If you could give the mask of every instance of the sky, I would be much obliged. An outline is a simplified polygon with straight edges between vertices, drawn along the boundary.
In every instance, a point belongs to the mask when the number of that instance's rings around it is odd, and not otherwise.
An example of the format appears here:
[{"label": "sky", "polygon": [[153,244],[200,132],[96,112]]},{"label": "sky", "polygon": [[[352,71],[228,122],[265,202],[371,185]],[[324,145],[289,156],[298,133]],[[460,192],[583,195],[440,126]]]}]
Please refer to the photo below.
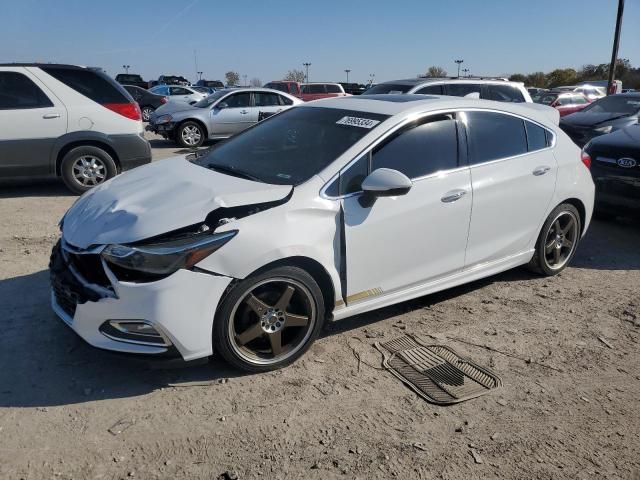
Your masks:
[{"label": "sky", "polygon": [[[588,63],[606,63],[610,61],[617,6],[617,0],[405,0],[396,3],[388,0],[344,0],[340,1],[272,0],[156,0],[148,2],[113,0],[0,0],[3,21],[0,31],[0,62],[53,62],[103,67],[111,76],[121,72],[124,64],[130,65],[130,73],[140,73],[146,80],[155,79],[161,74],[182,75],[195,82],[197,70],[204,72],[203,78],[224,80],[224,73],[232,69],[249,79],[258,78],[264,83],[282,78],[290,68],[304,70],[303,63],[309,62],[309,81],[346,81],[345,69],[350,69],[349,80],[364,83],[373,77],[375,82],[415,76],[433,65],[444,67],[450,75],[456,75],[455,59],[462,59],[472,75],[505,75],[572,67],[577,69]],[[640,66],[640,0],[626,0],[619,57],[629,59],[634,66]]]}]

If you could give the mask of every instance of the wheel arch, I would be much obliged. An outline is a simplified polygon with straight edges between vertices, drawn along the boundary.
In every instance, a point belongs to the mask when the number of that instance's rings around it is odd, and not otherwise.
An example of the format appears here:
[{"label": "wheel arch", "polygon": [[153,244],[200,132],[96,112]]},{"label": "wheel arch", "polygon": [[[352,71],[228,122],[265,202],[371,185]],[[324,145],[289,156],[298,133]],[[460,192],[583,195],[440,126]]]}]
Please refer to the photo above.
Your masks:
[{"label": "wheel arch", "polygon": [[55,154],[55,175],[59,177],[61,174],[61,169],[62,161],[65,155],[75,147],[90,146],[102,149],[111,156],[115,163],[119,174],[121,171],[121,166],[119,158],[112,146],[108,142],[95,138],[85,138],[81,139],[71,139],[57,148],[57,152]]},{"label": "wheel arch", "polygon": [[297,267],[305,271],[314,278],[320,288],[323,296],[325,311],[325,316],[330,317],[334,308],[336,299],[334,286],[331,277],[328,272],[322,264],[312,258],[304,256],[292,256],[273,261],[259,268],[246,277],[259,274],[263,272],[274,268],[286,266],[291,267]]},{"label": "wheel arch", "polygon": [[577,198],[568,198],[556,206],[554,209],[561,204],[567,203],[573,205],[578,211],[580,217],[581,227],[581,235],[585,234],[586,224],[586,208],[583,202]]},{"label": "wheel arch", "polygon": [[185,123],[188,122],[192,122],[197,124],[200,125],[204,132],[205,138],[205,142],[209,137],[209,132],[207,127],[203,121],[199,119],[191,117],[185,119],[178,122],[174,130],[175,133],[177,134],[178,129]]}]

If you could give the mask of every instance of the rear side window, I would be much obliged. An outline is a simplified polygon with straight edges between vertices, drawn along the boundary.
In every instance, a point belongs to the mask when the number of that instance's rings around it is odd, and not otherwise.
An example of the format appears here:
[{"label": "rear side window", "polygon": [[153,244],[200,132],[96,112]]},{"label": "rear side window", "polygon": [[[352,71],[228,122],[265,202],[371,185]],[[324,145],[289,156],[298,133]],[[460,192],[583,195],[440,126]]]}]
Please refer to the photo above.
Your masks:
[{"label": "rear side window", "polygon": [[430,85],[425,87],[424,87],[413,93],[420,94],[443,95],[443,90],[442,85]]},{"label": "rear side window", "polygon": [[510,85],[488,85],[488,99],[497,101],[506,102],[511,102],[520,103],[525,102],[524,96],[522,94],[518,89]]},{"label": "rear side window", "polygon": [[326,87],[326,92],[329,93],[343,93],[341,87],[337,85],[327,84]]},{"label": "rear side window", "polygon": [[325,93],[325,86],[322,84],[310,84],[312,85],[307,85],[303,86],[303,92],[309,94],[321,94]]},{"label": "rear side window", "polygon": [[293,100],[290,99],[281,95],[278,95],[279,99],[279,104],[282,105],[291,105],[293,104]]},{"label": "rear side window", "polygon": [[405,130],[374,151],[372,158],[372,171],[379,168],[388,168],[398,170],[413,179],[445,170],[457,168],[458,164],[458,143],[456,122],[452,114],[434,116],[426,122]]},{"label": "rear side window", "polygon": [[514,116],[492,112],[465,112],[467,118],[468,140],[471,164],[476,164],[509,157],[522,154],[528,151],[527,142],[523,120]]},{"label": "rear side window", "polygon": [[53,67],[41,67],[42,70],[64,84],[88,98],[99,104],[116,103],[130,103],[125,90],[104,74],[95,71],[82,69]]},{"label": "rear side window", "polygon": [[37,85],[25,75],[15,72],[0,72],[0,110],[28,109],[52,107],[53,103]]},{"label": "rear side window", "polygon": [[526,134],[527,138],[528,147],[528,151],[534,151],[542,149],[548,146],[546,129],[543,128],[529,121],[525,121]]},{"label": "rear side window", "polygon": [[280,104],[279,99],[280,95],[272,93],[260,92],[256,92],[254,95],[255,106],[259,107],[268,106],[275,106]]},{"label": "rear side window", "polygon": [[480,94],[481,90],[481,85],[477,84],[472,84],[454,83],[447,85],[447,95],[454,96],[463,97],[472,93],[476,93]]}]

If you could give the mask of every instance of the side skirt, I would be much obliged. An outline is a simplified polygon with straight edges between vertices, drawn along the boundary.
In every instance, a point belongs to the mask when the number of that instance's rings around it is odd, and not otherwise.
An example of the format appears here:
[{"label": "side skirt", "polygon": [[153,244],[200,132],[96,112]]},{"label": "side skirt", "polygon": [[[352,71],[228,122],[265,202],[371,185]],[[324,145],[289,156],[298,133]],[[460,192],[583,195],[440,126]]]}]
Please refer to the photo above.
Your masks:
[{"label": "side skirt", "polygon": [[534,250],[529,250],[524,252],[495,261],[478,265],[438,280],[422,284],[411,286],[405,289],[391,292],[358,302],[352,303],[343,308],[334,309],[333,320],[340,320],[355,315],[441,291],[477,280],[526,264],[531,260]]}]

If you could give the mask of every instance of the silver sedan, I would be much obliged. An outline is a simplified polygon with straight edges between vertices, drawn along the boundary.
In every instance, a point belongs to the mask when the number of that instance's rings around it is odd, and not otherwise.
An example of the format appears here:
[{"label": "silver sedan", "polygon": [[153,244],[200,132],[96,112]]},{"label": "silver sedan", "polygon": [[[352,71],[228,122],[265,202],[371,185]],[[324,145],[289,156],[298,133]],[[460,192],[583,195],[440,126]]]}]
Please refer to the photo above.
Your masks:
[{"label": "silver sedan", "polygon": [[270,89],[258,88],[237,88],[220,90],[193,105],[189,105],[182,103],[170,102],[157,109],[151,116],[147,129],[173,140],[180,145],[187,148],[199,147],[206,139],[222,139],[230,137],[253,125],[262,119],[298,104],[304,103],[299,99],[286,93]]}]

